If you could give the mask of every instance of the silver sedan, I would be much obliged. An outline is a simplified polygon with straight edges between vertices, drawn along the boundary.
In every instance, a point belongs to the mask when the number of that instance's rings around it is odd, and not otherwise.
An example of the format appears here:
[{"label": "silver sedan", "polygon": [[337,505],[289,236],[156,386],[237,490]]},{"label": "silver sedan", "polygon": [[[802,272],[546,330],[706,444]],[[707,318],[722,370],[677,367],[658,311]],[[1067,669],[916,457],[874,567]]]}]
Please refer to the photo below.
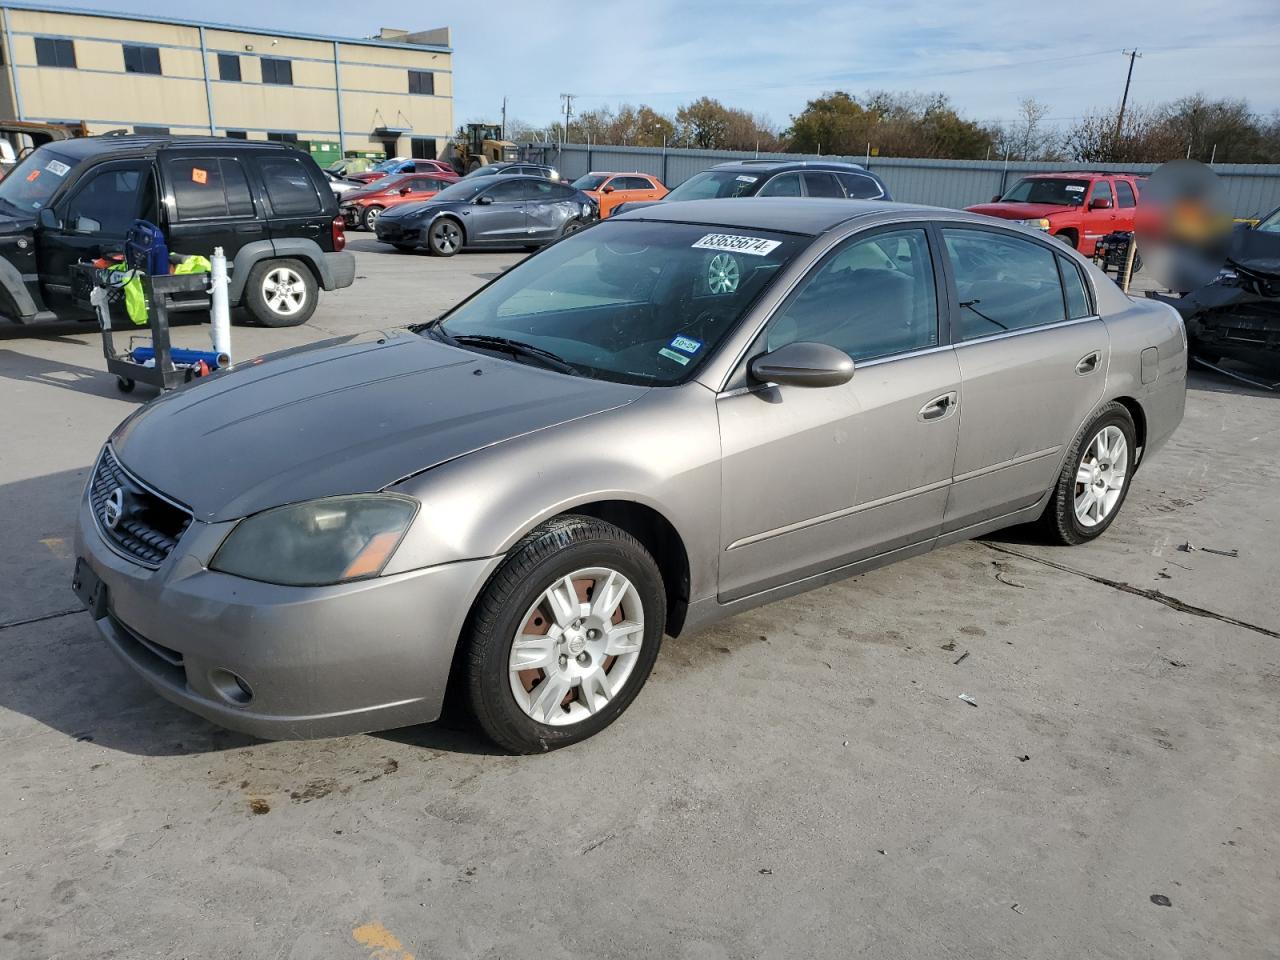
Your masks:
[{"label": "silver sedan", "polygon": [[80,505],[75,586],[108,643],[163,696],[224,726],[271,738],[329,736],[435,720],[452,680],[488,736],[511,751],[543,751],[582,740],[614,722],[641,692],[663,640],[740,611],[953,542],[1033,520],[1050,541],[1077,545],[1100,535],[1116,520],[1135,472],[1169,437],[1183,417],[1187,349],[1179,316],[1165,304],[1128,298],[1090,263],[1041,233],[973,215],[894,203],[774,199],[674,202],[625,214],[563,240],[502,275],[440,319],[415,327],[329,341],[238,366],[156,400],[122,423],[103,449]]}]

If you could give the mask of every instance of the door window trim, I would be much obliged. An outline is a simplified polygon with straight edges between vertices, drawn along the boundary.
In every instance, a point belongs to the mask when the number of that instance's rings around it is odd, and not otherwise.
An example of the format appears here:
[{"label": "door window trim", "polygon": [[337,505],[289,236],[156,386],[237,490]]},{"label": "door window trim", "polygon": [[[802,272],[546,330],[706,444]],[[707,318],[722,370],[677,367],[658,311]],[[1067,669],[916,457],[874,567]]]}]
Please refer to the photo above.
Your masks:
[{"label": "door window trim", "polygon": [[[962,229],[1011,237],[1046,248],[1056,259],[1063,256],[1059,241],[1046,241],[1037,236],[1030,236],[1015,230],[1004,229],[998,226],[960,221],[939,221],[929,224],[936,232],[945,265],[949,313],[959,309],[959,298],[950,259],[946,252],[942,230]],[[1038,332],[1100,319],[1091,282],[1085,282],[1085,291],[1093,313],[1085,317],[1057,321],[988,334],[963,340],[951,338],[951,345],[956,348]],[[1058,275],[1063,298],[1064,318],[1067,312],[1062,278],[1060,271]]]},{"label": "door window trim", "polygon": [[939,246],[941,237],[935,236],[930,220],[904,220],[877,224],[837,239],[815,255],[777,300],[749,337],[731,367],[729,375],[716,393],[718,397],[732,396],[765,388],[766,384],[754,384],[747,379],[747,364],[757,355],[754,351],[768,326],[792,299],[801,285],[848,246],[883,234],[915,229],[921,231],[924,235],[932,269],[938,326],[938,342],[933,345],[855,362],[855,377],[857,369],[887,363],[951,349],[949,288],[941,270],[945,259]]}]

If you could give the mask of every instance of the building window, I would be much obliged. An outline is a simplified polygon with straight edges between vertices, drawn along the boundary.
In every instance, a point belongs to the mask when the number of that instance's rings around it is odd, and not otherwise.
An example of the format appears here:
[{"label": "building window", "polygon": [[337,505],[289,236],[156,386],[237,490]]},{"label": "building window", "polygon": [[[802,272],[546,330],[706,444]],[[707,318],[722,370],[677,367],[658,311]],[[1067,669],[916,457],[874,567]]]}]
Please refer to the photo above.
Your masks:
[{"label": "building window", "polygon": [[425,159],[432,160],[437,159],[437,144],[435,138],[425,138],[415,137],[411,139],[411,154],[414,159]]},{"label": "building window", "polygon": [[418,95],[434,95],[434,74],[426,71],[409,70],[408,75],[408,93]]},{"label": "building window", "polygon": [[166,126],[156,126],[134,125],[134,134],[142,136],[169,136],[172,130]]},{"label": "building window", "polygon": [[238,55],[221,53],[217,55],[220,81],[241,82],[241,72],[240,59]]},{"label": "building window", "polygon": [[287,60],[261,57],[262,80],[263,84],[287,85],[293,85],[292,68],[291,61]]},{"label": "building window", "polygon": [[297,146],[299,142],[298,133],[277,131],[275,132],[269,132],[265,135],[269,141],[284,143]]},{"label": "building window", "polygon": [[125,44],[123,48],[125,69],[126,73],[161,75],[160,52],[158,47]]},{"label": "building window", "polygon": [[225,137],[233,139],[248,140],[247,131],[239,130],[225,130],[224,133]]},{"label": "building window", "polygon": [[73,40],[65,39],[59,39],[43,37],[36,37],[35,41],[37,62],[39,66],[68,68],[75,69],[77,65]]}]

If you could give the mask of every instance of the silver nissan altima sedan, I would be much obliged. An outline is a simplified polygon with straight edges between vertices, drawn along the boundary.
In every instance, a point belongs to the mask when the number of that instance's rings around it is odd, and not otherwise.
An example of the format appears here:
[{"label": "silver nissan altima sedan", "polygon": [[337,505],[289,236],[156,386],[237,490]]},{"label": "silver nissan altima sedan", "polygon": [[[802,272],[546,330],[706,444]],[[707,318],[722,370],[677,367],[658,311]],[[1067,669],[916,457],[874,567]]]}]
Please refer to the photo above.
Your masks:
[{"label": "silver nissan altima sedan", "polygon": [[118,427],[102,450],[80,505],[75,586],[110,646],[163,696],[221,725],[269,738],[330,736],[433,721],[452,682],[491,739],[511,751],[543,751],[576,742],[611,724],[638,696],[663,640],[755,606],[995,529],[1035,520],[1050,541],[1079,545],[1114,523],[1136,471],[1169,437],[1183,417],[1187,352],[1181,321],[1167,304],[1128,298],[1088,261],[1043,233],[961,212],[886,203],[765,198],[664,204],[621,215],[557,243],[505,273],[441,317],[414,327],[326,341],[246,363],[150,402]]}]

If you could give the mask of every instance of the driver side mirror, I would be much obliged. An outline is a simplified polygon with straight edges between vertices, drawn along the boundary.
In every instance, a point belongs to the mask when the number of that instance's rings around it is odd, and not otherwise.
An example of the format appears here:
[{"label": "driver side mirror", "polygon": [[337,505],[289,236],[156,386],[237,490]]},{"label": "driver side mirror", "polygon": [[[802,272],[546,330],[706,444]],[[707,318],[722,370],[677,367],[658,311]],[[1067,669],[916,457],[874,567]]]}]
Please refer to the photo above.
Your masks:
[{"label": "driver side mirror", "polygon": [[411,191],[410,187],[406,185],[402,187],[398,190],[398,195],[403,196],[408,195]]},{"label": "driver side mirror", "polygon": [[476,198],[475,203],[481,205],[489,205],[494,203],[493,197],[488,195],[482,195]]},{"label": "driver side mirror", "polygon": [[1093,199],[1089,205],[1090,209],[1110,209],[1113,205],[1113,201],[1108,198]]},{"label": "driver side mirror", "polygon": [[773,351],[753,358],[748,365],[749,375],[758,382],[803,387],[826,387],[844,384],[854,376],[855,362],[844,352],[830,345],[813,342],[799,341],[787,344]]},{"label": "driver side mirror", "polygon": [[614,192],[615,188],[611,185],[606,185],[601,192],[606,194]]},{"label": "driver side mirror", "polygon": [[1001,198],[1001,194],[992,195],[991,202],[994,203],[1000,202]]},{"label": "driver side mirror", "polygon": [[61,230],[63,225],[52,209],[45,207],[40,210],[38,217],[38,223],[41,228],[52,230]]}]

